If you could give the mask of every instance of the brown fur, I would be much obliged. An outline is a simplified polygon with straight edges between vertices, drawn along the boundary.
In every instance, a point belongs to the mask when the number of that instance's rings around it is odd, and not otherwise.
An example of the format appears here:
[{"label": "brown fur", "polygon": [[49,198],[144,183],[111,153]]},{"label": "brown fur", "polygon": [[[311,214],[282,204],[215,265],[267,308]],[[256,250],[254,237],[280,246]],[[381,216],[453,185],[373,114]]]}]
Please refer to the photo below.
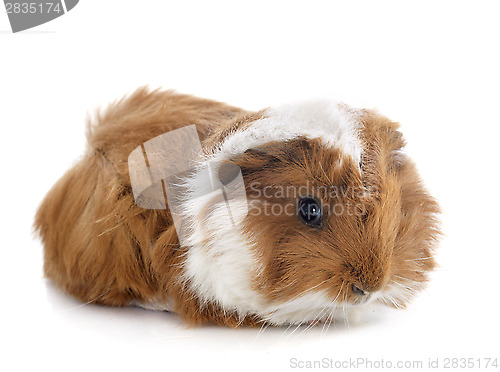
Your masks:
[{"label": "brown fur", "polygon": [[[232,326],[258,324],[261,320],[254,316],[242,318],[237,314],[225,312],[215,304],[202,303],[179,278],[186,248],[180,246],[168,210],[143,210],[135,205],[129,181],[127,159],[132,150],[153,137],[186,125],[195,124],[204,147],[210,152],[228,135],[249,125],[263,114],[249,112],[220,103],[170,92],[151,92],[141,89],[129,97],[114,104],[89,127],[87,152],[79,163],[59,180],[43,201],[36,216],[35,225],[45,246],[45,274],[67,292],[83,301],[124,307],[133,301],[172,300],[175,311],[191,324],[210,322]],[[356,302],[348,284],[353,283],[369,292],[383,287],[396,277],[422,283],[427,280],[426,273],[435,266],[431,253],[438,236],[437,220],[438,206],[423,187],[412,162],[396,152],[404,146],[397,124],[375,113],[366,111],[363,117],[362,137],[366,147],[360,174],[352,160],[339,151],[324,148],[318,140],[297,139],[286,143],[272,143],[250,150],[231,160],[242,168],[249,199],[261,203],[249,185],[258,180],[262,186],[291,185],[298,187],[314,182],[316,186],[372,187],[368,195],[320,196],[324,204],[362,203],[367,209],[361,216],[329,215],[321,229],[313,229],[301,223],[296,216],[248,216],[245,222],[245,232],[259,231],[256,253],[264,265],[264,273],[254,278],[255,288],[273,301],[286,301],[314,287],[327,290],[334,297]],[[266,201],[296,205],[295,197]],[[404,306],[404,301],[395,301],[393,306]]]},{"label": "brown fur", "polygon": [[[431,253],[439,235],[436,216],[439,211],[437,203],[424,189],[411,160],[394,153],[405,146],[397,124],[377,114],[366,111],[363,120],[364,126],[362,137],[366,143],[361,176],[356,170],[357,164],[337,150],[326,149],[318,140],[299,139],[285,143],[270,143],[248,152],[232,160],[243,169],[249,200],[261,202],[255,215],[250,214],[245,226],[249,236],[258,236],[257,251],[265,266],[264,275],[254,278],[255,287],[267,294],[270,299],[284,301],[294,298],[311,289],[328,291],[332,297],[357,302],[348,284],[353,284],[369,292],[381,289],[394,277],[422,285],[427,281],[426,273],[436,266]],[[366,208],[360,215],[332,214],[328,216],[322,229],[314,229],[301,223],[296,215],[265,215],[261,203],[295,206],[297,197],[257,198],[258,192],[249,186],[256,181],[263,187],[288,188],[294,190],[307,189],[321,200],[323,205],[362,205]],[[332,185],[347,191],[345,195],[331,197],[323,191]],[[405,301],[396,299],[388,304],[397,307],[405,307]],[[372,191],[367,195],[359,195],[357,191],[367,186]]]},{"label": "brown fur", "polygon": [[135,205],[129,180],[127,158],[133,149],[149,139],[174,129],[195,123],[202,141],[222,122],[247,113],[243,110],[217,102],[169,92],[149,92],[145,89],[140,89],[129,97],[109,107],[103,115],[98,115],[95,125],[89,125],[88,148],[81,161],[58,181],[41,204],[35,219],[35,227],[41,236],[45,249],[44,269],[45,275],[70,294],[85,302],[119,306],[125,306],[135,300],[163,299],[170,295],[188,321],[208,320],[215,309],[200,309],[173,279],[177,273],[182,252],[168,210],[145,210]]}]

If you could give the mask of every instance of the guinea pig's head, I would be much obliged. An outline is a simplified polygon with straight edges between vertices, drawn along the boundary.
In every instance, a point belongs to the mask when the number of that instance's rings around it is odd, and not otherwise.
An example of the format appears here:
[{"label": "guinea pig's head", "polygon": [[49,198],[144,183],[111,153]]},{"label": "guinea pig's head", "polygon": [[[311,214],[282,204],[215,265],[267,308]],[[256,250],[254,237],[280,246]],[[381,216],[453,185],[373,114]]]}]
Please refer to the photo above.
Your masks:
[{"label": "guinea pig's head", "polygon": [[[184,267],[185,282],[202,303],[212,303],[225,312],[235,314],[241,319],[249,316],[275,325],[334,320],[370,303],[379,302],[398,308],[403,307],[426,282],[435,264],[432,253],[439,234],[437,217],[438,205],[426,192],[412,162],[403,151],[404,142],[397,124],[372,111],[352,109],[344,105],[325,101],[316,101],[264,110],[231,123],[221,128],[205,142],[205,152],[223,186],[218,196],[209,196],[189,204],[185,212],[192,221],[191,243],[186,252]],[[227,198],[231,193],[231,183],[239,174],[244,184],[243,197]],[[193,190],[204,187],[196,173],[186,184]]]}]

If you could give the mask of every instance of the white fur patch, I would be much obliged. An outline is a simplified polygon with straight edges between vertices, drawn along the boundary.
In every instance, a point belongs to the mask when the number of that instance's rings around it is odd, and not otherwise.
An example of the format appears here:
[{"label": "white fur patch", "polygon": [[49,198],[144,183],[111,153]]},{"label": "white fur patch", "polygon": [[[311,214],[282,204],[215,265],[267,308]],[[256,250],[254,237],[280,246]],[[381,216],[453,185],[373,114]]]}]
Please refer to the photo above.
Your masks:
[{"label": "white fur patch", "polygon": [[387,284],[385,289],[381,295],[379,296],[378,301],[387,304],[391,304],[397,308],[401,308],[407,303],[413,299],[414,295],[425,287],[425,283],[415,281],[398,276],[396,276]]},{"label": "white fur patch", "polygon": [[[228,207],[224,203],[219,203],[205,220],[195,222],[196,235],[202,230],[204,236],[194,236],[193,244],[187,252],[185,267],[185,279],[189,279],[191,287],[203,302],[215,302],[227,311],[236,311],[243,316],[259,307],[259,295],[253,290],[250,278],[260,267],[259,263],[254,256],[250,244],[239,230],[227,222]],[[246,217],[247,207],[243,203],[238,207],[237,202],[233,202],[231,208],[233,215],[240,211],[244,212]]]},{"label": "white fur patch", "polygon": [[[254,252],[254,243],[251,236],[246,236],[241,229],[241,222],[246,215],[248,208],[246,200],[233,200],[229,209],[227,203],[211,204],[210,186],[200,164],[199,171],[186,180],[186,203],[184,207],[184,215],[189,222],[190,235],[187,240],[189,247],[186,255],[184,280],[202,302],[214,302],[226,311],[235,312],[242,318],[250,314],[255,314],[273,324],[295,324],[333,316],[339,304],[324,292],[314,290],[284,303],[270,303],[262,294],[257,291],[251,278],[260,275],[263,266]],[[308,102],[267,109],[262,118],[255,121],[249,126],[230,135],[204,160],[217,162],[242,153],[246,150],[273,141],[284,141],[304,137],[310,139],[319,139],[325,146],[341,149],[344,154],[351,156],[357,164],[361,160],[362,146],[358,133],[360,122],[353,112],[335,102],[327,101],[311,101]],[[227,223],[230,216],[237,224]],[[207,216],[207,205],[211,205],[210,212]]]},{"label": "white fur patch", "polygon": [[226,138],[215,157],[217,159],[230,157],[242,153],[247,149],[259,146],[272,141],[285,141],[303,137],[310,139],[320,139],[325,146],[341,149],[346,155],[350,155],[357,165],[360,161],[362,152],[362,144],[358,133],[361,124],[358,115],[338,103],[326,100],[316,100],[282,106],[265,110],[264,117],[255,121],[246,129],[238,131]]}]

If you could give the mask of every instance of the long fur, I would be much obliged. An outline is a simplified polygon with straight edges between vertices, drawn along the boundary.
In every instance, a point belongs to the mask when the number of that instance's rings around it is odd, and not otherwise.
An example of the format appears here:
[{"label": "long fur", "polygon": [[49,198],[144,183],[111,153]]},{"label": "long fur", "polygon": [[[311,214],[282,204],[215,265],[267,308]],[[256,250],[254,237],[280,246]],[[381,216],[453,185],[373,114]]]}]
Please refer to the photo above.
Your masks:
[{"label": "long fur", "polygon": [[[352,109],[344,105],[322,101],[251,112],[217,102],[176,93],[141,90],[112,105],[89,126],[87,150],[81,160],[58,181],[43,201],[36,216],[35,225],[45,247],[45,274],[68,293],[83,301],[118,306],[137,304],[145,307],[173,311],[192,324],[210,322],[229,326],[269,324],[298,324],[320,320],[331,321],[340,311],[363,306],[361,299],[352,291],[353,285],[371,294],[369,299],[402,308],[428,280],[427,274],[435,267],[433,252],[439,236],[437,203],[426,191],[411,160],[404,154],[404,141],[397,124],[373,111]],[[267,202],[295,210],[297,195],[264,197],[262,190],[296,189],[319,190],[316,196],[325,205],[363,205],[362,214],[328,214],[320,230],[302,224],[297,215],[248,213],[237,226],[220,226],[220,218],[225,211],[216,204],[209,212],[204,204],[186,206],[186,213],[198,229],[200,244],[180,246],[169,210],[145,210],[135,204],[129,177],[127,159],[132,150],[153,137],[195,123],[207,160],[238,165],[242,172],[251,211],[260,211]],[[334,185],[337,189],[362,191],[335,195],[326,193]],[[197,187],[196,173],[186,180],[187,191]]]}]

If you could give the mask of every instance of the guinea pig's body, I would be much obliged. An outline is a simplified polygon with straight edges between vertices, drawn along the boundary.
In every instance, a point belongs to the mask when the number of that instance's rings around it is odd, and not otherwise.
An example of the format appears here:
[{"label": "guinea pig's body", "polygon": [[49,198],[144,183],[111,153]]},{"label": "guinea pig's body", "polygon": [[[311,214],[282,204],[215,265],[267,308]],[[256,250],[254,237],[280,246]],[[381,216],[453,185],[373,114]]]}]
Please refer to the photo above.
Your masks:
[{"label": "guinea pig's body", "polygon": [[[113,105],[90,127],[86,154],[48,193],[37,214],[35,224],[45,246],[45,274],[60,287],[82,301],[117,306],[135,305],[178,313],[189,323],[213,322],[230,326],[268,324],[278,325],[330,320],[375,301],[401,308],[427,281],[427,274],[435,265],[432,253],[439,234],[437,223],[438,205],[423,188],[413,164],[402,151],[404,143],[395,123],[371,111],[353,109],[337,103],[319,101],[268,109],[255,113],[216,102],[170,92],[150,92],[143,89]],[[172,214],[168,209],[146,209],[139,206],[131,182],[129,155],[152,138],[194,124],[203,148],[198,159],[216,164],[220,177],[226,164],[237,165],[243,178],[246,198],[233,201],[231,211],[224,207],[224,201],[211,196],[194,200],[188,198],[205,187],[199,162],[182,182],[186,197],[181,215],[189,223],[188,236],[180,242]]]}]

